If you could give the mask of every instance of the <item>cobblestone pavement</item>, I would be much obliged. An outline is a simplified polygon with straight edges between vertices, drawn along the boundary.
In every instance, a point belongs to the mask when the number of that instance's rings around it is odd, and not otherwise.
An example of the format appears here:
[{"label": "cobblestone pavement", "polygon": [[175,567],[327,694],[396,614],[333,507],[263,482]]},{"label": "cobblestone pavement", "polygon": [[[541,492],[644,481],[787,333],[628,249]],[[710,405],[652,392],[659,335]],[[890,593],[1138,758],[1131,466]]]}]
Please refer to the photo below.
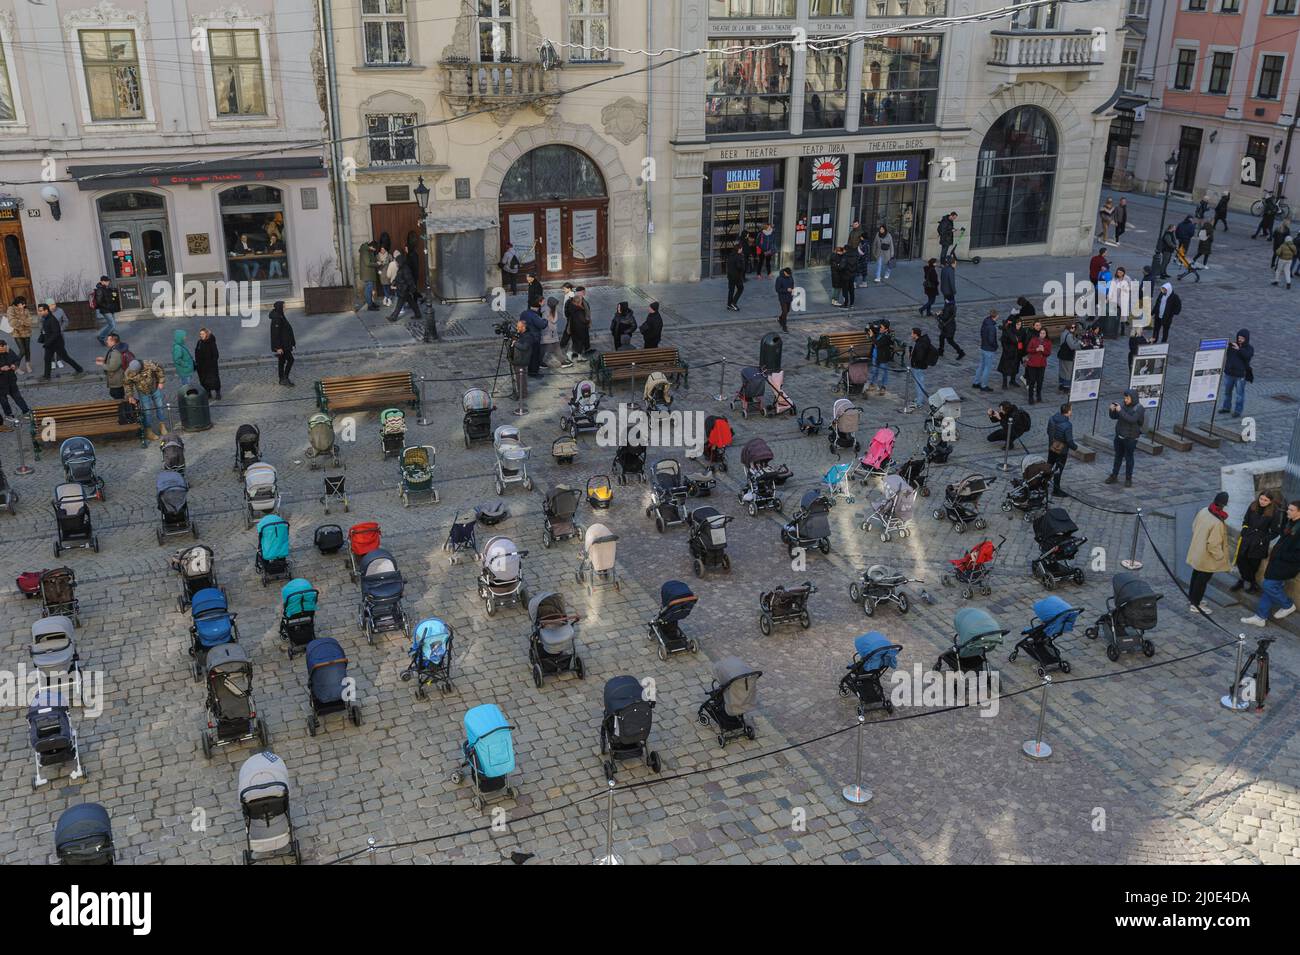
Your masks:
[{"label": "cobblestone pavement", "polygon": [[[603,681],[622,672],[655,679],[659,698],[652,740],[675,780],[618,793],[615,850],[634,862],[1300,862],[1300,752],[1296,638],[1277,629],[1270,703],[1262,712],[1231,714],[1217,703],[1231,681],[1232,647],[1168,662],[1234,640],[1236,607],[1217,608],[1230,635],[1191,615],[1148,546],[1143,574],[1164,594],[1154,659],[1128,655],[1115,664],[1082,635],[1064,643],[1073,671],[1049,689],[1045,734],[1056,754],[1036,764],[1019,753],[1035,731],[1040,693],[1031,665],[994,654],[1003,692],[997,714],[905,708],[894,721],[872,712],[863,731],[864,773],[875,799],[854,809],[838,793],[855,773],[855,711],[834,692],[856,635],[874,627],[904,646],[899,667],[929,666],[951,638],[952,614],[967,601],[939,582],[948,562],[976,540],[919,511],[915,536],[886,544],[858,527],[874,489],[833,508],[833,551],[796,572],[779,540],[780,516],[746,517],[736,499],[740,445],[762,435],[796,476],[782,491],[788,510],[833,462],[823,439],[802,438],[790,420],[732,417],[737,447],[712,503],[738,518],[728,529],[732,574],[693,578],[681,527],[658,536],[644,513],[645,488],[619,488],[604,521],[618,533],[621,589],[585,594],[573,584],[577,542],[542,547],[541,490],[608,470],[612,452],[585,436],[577,463],[557,466],[547,453],[573,373],[549,373],[520,421],[498,410],[495,423],[518,423],[533,447],[536,491],[506,490],[512,517],[498,528],[525,548],[529,587],[560,589],[576,608],[587,680],[561,675],[535,690],[526,669],[526,613],[507,609],[488,620],[475,593],[472,561],[449,567],[441,548],[454,511],[493,497],[491,449],[462,447],[458,403],[466,378],[490,379],[496,353],[482,342],[375,349],[300,361],[295,392],[273,386],[273,365],[249,362],[233,369],[212,430],[186,436],[192,504],[254,661],[258,706],[294,779],[294,811],[308,862],[324,862],[365,847],[426,839],[491,823],[447,777],[458,757],[461,715],[473,704],[496,701],[516,727],[519,801],[504,803],[508,819],[580,803],[491,831],[380,851],[378,861],[499,862],[519,850],[544,861],[585,862],[603,853],[605,811],[597,732]],[[167,548],[154,542],[156,449],[101,441],[99,458],[109,497],[91,507],[103,548],[64,556],[79,575],[83,622],[77,639],[88,668],[105,673],[105,710],[77,714],[87,777],[34,790],[22,708],[11,705],[0,761],[6,796],[0,855],[6,862],[46,862],[54,818],[71,803],[99,800],[110,809],[123,862],[237,862],[243,845],[234,776],[253,744],[223,749],[208,763],[198,749],[204,697],[187,673],[187,618],[176,612]],[[1245,314],[1261,346],[1248,411],[1258,419],[1257,443],[1141,457],[1131,492],[1101,486],[1110,456],[1068,466],[1066,506],[1106,565],[1060,593],[1095,617],[1132,536],[1132,517],[1112,512],[1145,507],[1155,543],[1174,564],[1172,510],[1216,492],[1221,465],[1284,453],[1294,419],[1294,306],[1284,290],[1247,290],[1249,244],[1234,233],[1215,247],[1238,289],[1207,280],[1184,292],[1170,380],[1181,390],[1196,338],[1232,331]],[[233,431],[244,420],[262,426],[265,457],[279,469],[298,571],[322,590],[318,631],[339,637],[350,656],[365,713],[360,729],[335,720],[315,739],[307,734],[303,658],[288,661],[277,647],[278,592],[258,585],[233,462]],[[407,366],[426,376],[427,427],[409,417],[411,438],[438,447],[440,505],[402,509],[395,463],[381,460],[375,412],[355,414],[356,442],[343,442],[352,510],[325,518],[318,502],[322,475],[304,454],[311,379],[326,374]],[[456,691],[419,702],[398,678],[406,647],[396,634],[368,645],[355,627],[356,592],[341,558],[317,555],[310,540],[318,523],[378,519],[405,575],[409,617],[442,616],[456,629]],[[986,501],[991,534],[1008,536],[986,605],[1015,638],[1043,590],[1026,569],[1034,545],[1028,526],[998,510],[1009,477],[994,469],[1001,455],[976,430],[964,428],[952,461],[933,475],[935,489],[971,470],[999,477]],[[16,517],[0,516],[0,575],[51,565],[49,492],[60,477],[55,453],[45,452],[31,477],[14,477],[14,435],[0,435],[6,471],[23,496]],[[738,367],[711,365],[721,352],[751,356],[771,321],[669,328],[695,369],[675,408],[714,413],[720,373],[728,396],[738,386]],[[757,739],[722,748],[694,718],[709,682],[709,662],[734,652],[762,671]],[[846,596],[853,573],[882,560],[923,579],[934,600],[903,616],[886,606],[870,621]],[[701,601],[684,625],[702,644],[701,654],[658,661],[644,635],[663,580],[688,579]],[[782,627],[763,638],[756,624],[759,590],[810,579],[812,629]],[[801,338],[786,340],[787,388],[798,403],[831,406],[834,374],[803,361]],[[884,423],[899,425],[901,456],[921,442],[919,416],[901,414],[897,375],[890,397],[865,400],[863,439]],[[28,629],[40,610],[10,590],[0,637],[6,669],[25,661]],[[964,422],[977,426],[985,403],[969,391],[970,361],[931,370],[930,384],[953,384],[968,398]],[[40,402],[100,398],[100,383],[92,378],[29,389]],[[1040,452],[1047,408],[1036,406],[1029,447]],[[856,324],[839,316],[805,323],[819,331]],[[619,783],[647,781],[649,771],[627,763]],[[761,754],[838,730],[844,733],[774,755]]]}]

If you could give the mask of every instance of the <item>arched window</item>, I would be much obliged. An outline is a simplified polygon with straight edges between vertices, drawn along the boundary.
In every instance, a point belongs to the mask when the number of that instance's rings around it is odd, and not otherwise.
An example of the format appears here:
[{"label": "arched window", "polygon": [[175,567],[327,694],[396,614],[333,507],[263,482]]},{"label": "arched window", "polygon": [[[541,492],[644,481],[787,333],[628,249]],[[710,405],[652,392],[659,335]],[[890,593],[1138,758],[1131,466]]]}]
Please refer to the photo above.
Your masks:
[{"label": "arched window", "polygon": [[557,144],[539,147],[521,156],[512,166],[501,185],[500,202],[529,202],[568,199],[599,198],[606,196],[606,187],[602,176],[590,158],[572,147]]},{"label": "arched window", "polygon": [[981,145],[977,161],[972,222],[971,248],[1038,243],[1045,242],[1051,209],[1058,143],[1055,127],[1047,113],[1037,106],[1021,106],[1006,113],[990,128]]}]

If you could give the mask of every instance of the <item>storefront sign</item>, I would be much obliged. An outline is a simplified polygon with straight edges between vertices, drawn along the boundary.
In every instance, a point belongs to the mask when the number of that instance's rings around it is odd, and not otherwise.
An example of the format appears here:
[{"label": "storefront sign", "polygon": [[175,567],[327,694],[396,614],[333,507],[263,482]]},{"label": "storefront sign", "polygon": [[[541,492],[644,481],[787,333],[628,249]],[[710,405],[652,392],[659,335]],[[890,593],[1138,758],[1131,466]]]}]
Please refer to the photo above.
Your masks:
[{"label": "storefront sign", "polygon": [[19,211],[22,206],[22,201],[19,197],[5,196],[0,198],[0,220],[11,221],[16,221],[19,217]]},{"label": "storefront sign", "polygon": [[136,186],[197,185],[213,183],[257,182],[273,180],[327,178],[328,171],[320,157],[288,157],[254,160],[230,160],[205,163],[162,163],[145,166],[129,165],[90,165],[69,167],[67,174],[78,181],[78,188],[83,191]]},{"label": "storefront sign", "polygon": [[712,193],[716,195],[720,194],[751,191],[764,192],[771,191],[775,188],[776,174],[776,166],[769,164],[712,170]]},{"label": "storefront sign", "polygon": [[865,161],[864,184],[885,184],[920,181],[923,177],[924,164],[921,156],[903,156],[901,157],[868,157]]},{"label": "storefront sign", "polygon": [[[817,157],[831,155],[846,155],[850,152],[849,145],[842,143],[802,143],[796,142],[777,145],[762,144],[751,146],[738,146],[716,147],[710,150],[707,157],[709,161],[729,162],[784,158],[793,156],[804,157]],[[902,139],[876,139],[852,143],[852,152],[858,155],[897,152],[908,152],[938,147],[937,137],[932,136],[927,138],[917,137]]]},{"label": "storefront sign", "polygon": [[190,255],[206,255],[211,253],[209,234],[204,233],[200,234],[186,234],[187,250]]},{"label": "storefront sign", "polygon": [[809,185],[812,190],[831,190],[841,188],[844,182],[843,167],[843,158],[839,156],[824,156],[812,159],[809,173],[810,177]]},{"label": "storefront sign", "polygon": [[1202,340],[1194,357],[1187,400],[1188,404],[1204,403],[1214,401],[1218,394],[1220,381],[1226,358],[1228,342],[1225,338],[1216,340]]},{"label": "storefront sign", "polygon": [[596,258],[597,252],[597,210],[580,210],[573,213],[572,222],[572,242],[574,254],[584,259]]}]

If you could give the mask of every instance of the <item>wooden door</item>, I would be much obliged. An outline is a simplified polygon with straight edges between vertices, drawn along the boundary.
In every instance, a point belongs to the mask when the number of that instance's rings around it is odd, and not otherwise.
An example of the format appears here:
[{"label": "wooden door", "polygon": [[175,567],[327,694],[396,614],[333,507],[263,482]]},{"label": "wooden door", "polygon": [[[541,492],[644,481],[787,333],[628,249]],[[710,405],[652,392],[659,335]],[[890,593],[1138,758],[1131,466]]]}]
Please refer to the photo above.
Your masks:
[{"label": "wooden door", "polygon": [[501,253],[512,240],[525,272],[535,272],[546,285],[570,279],[608,275],[608,201],[603,199],[567,200],[502,206],[500,212]]},{"label": "wooden door", "polygon": [[417,237],[414,246],[419,257],[418,272],[421,287],[425,286],[428,273],[428,266],[423,231],[421,225],[421,213],[419,205],[413,202],[401,203],[371,204],[372,238],[377,241],[384,232],[389,234],[394,252],[402,249],[410,233],[415,232]]},{"label": "wooden door", "polygon": [[0,210],[0,311],[9,306],[17,296],[23,296],[34,310],[34,292],[20,218],[21,210],[15,209]]}]

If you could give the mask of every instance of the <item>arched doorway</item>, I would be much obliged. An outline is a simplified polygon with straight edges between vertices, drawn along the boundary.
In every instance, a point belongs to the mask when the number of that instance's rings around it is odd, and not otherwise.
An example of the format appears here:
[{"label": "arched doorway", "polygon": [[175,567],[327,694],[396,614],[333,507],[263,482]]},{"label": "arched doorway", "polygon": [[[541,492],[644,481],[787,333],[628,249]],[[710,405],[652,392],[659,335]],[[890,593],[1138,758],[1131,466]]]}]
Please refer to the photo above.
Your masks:
[{"label": "arched doorway", "polygon": [[174,269],[164,197],[148,192],[126,191],[103,196],[97,202],[106,265],[105,272],[119,292],[123,309],[146,308],[153,297],[154,282],[171,283]]},{"label": "arched doorway", "polygon": [[573,147],[557,144],[535,148],[516,160],[502,182],[499,201],[501,253],[512,241],[525,271],[535,271],[543,281],[606,275],[608,268],[608,195],[604,178],[591,158]]},{"label": "arched doorway", "polygon": [[971,248],[981,248],[1046,242],[1047,238],[1058,155],[1058,140],[1056,128],[1049,115],[1038,106],[1026,105],[1007,111],[995,122],[983,139],[978,155],[973,205]]}]

